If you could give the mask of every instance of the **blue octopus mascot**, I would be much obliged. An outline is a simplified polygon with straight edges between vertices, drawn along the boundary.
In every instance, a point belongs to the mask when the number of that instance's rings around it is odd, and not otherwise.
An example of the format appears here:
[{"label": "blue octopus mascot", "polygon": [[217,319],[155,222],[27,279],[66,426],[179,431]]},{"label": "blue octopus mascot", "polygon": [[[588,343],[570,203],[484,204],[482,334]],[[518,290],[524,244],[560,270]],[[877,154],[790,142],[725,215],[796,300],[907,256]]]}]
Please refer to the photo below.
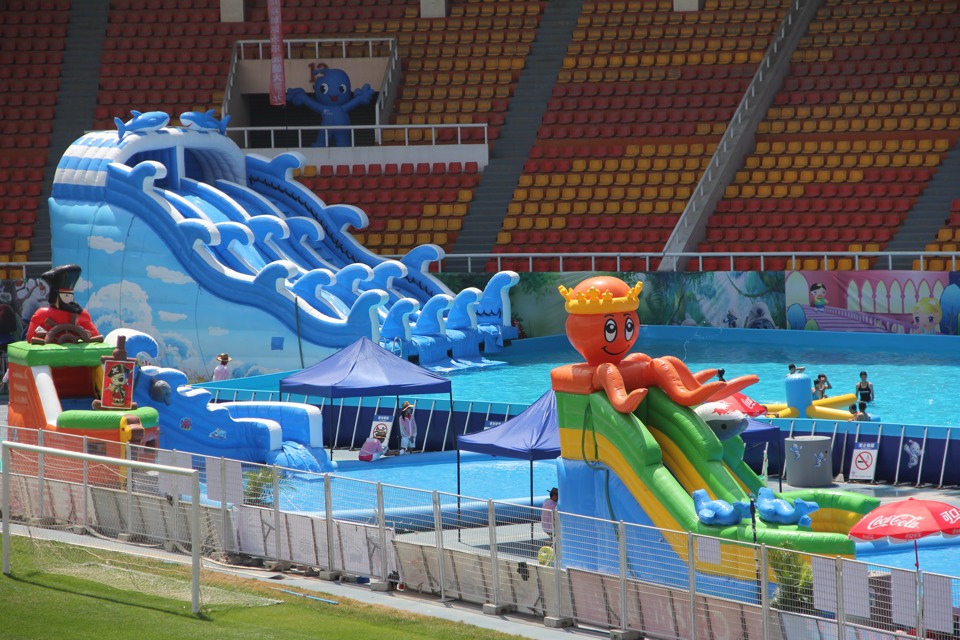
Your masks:
[{"label": "blue octopus mascot", "polygon": [[[314,94],[313,99],[301,88],[290,88],[287,93],[287,101],[295,105],[306,107],[322,115],[323,126],[346,126],[352,124],[349,112],[359,106],[369,104],[376,94],[368,83],[354,91],[348,76],[343,70],[321,67],[313,70]],[[340,147],[351,146],[350,129],[337,129],[330,131],[320,131],[313,147],[335,146]]]}]

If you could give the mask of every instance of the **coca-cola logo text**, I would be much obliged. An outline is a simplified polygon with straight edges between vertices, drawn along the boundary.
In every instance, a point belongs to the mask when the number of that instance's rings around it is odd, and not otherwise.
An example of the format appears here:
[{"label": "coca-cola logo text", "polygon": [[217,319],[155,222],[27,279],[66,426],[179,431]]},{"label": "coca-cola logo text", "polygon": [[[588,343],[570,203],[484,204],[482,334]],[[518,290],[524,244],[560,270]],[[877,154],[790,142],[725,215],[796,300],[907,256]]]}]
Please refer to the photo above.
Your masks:
[{"label": "coca-cola logo text", "polygon": [[888,516],[879,516],[870,521],[867,526],[867,530],[871,530],[882,527],[897,527],[905,529],[918,529],[924,518],[923,516],[902,514]]},{"label": "coca-cola logo text", "polygon": [[960,509],[956,508],[953,508],[940,513],[940,517],[945,521],[951,524],[955,524],[960,521]]}]

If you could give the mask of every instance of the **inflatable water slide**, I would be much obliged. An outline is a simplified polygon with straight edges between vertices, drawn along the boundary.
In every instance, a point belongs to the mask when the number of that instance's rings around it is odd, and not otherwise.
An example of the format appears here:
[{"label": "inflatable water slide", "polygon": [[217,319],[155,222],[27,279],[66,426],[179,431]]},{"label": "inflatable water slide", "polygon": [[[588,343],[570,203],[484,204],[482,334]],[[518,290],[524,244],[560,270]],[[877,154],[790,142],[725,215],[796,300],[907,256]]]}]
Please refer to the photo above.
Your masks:
[{"label": "inflatable water slide", "polygon": [[330,460],[322,444],[322,418],[320,409],[313,405],[290,402],[264,402],[260,401],[215,403],[207,390],[190,386],[184,373],[176,369],[147,366],[140,368],[134,388],[134,397],[141,406],[152,407],[157,410],[161,448],[236,460],[268,464],[304,471],[327,472],[336,470],[336,464]]},{"label": "inflatable water slide", "polygon": [[[102,394],[104,375],[103,360],[114,356],[121,335],[131,353],[157,357],[158,343],[146,333],[122,329],[111,332],[100,342],[60,344],[35,344],[19,342],[9,345],[11,394],[7,420],[12,427],[23,427],[16,436],[22,441],[56,447],[76,449],[79,437],[86,436],[98,442],[87,450],[115,457],[125,457],[127,443],[284,467],[302,471],[328,472],[336,469],[323,447],[323,423],[319,407],[295,402],[237,402],[215,403],[209,391],[189,386],[186,374],[178,370],[153,366],[138,366],[130,359],[131,385],[128,407],[102,408],[97,406]],[[66,471],[82,478],[82,465]]]},{"label": "inflatable water slide", "polygon": [[[75,293],[104,332],[121,327],[139,329],[156,337],[161,344],[160,366],[174,366],[197,377],[208,377],[217,353],[230,352],[235,376],[286,370],[307,365],[364,336],[425,364],[450,367],[484,364],[483,354],[495,353],[514,337],[508,291],[519,280],[516,273],[505,271],[493,276],[483,291],[470,287],[455,294],[428,271],[444,254],[436,245],[417,246],[399,260],[384,259],[361,246],[349,231],[368,227],[367,215],[354,205],[328,205],[292,176],[305,163],[302,155],[290,152],[271,159],[245,153],[226,135],[217,120],[208,126],[170,127],[167,113],[134,111],[135,117],[115,130],[88,133],[71,144],[58,164],[50,200],[54,264],[80,264],[84,275]],[[182,113],[181,122],[197,121]]]},{"label": "inflatable water slide", "polygon": [[[622,521],[675,531],[688,532],[748,543],[754,542],[754,523],[747,511],[730,524],[705,523],[698,514],[701,510],[692,493],[705,489],[710,501],[749,502],[751,494],[758,495],[766,485],[743,461],[743,440],[738,436],[722,440],[689,408],[673,403],[660,388],[652,388],[634,413],[622,413],[613,408],[603,392],[586,395],[557,393],[562,455],[560,478],[562,511],[608,520]],[[825,490],[798,490],[777,495],[778,505],[796,504],[798,517],[804,515],[799,505],[805,501],[819,504],[809,526],[764,521],[758,513],[755,524],[757,543],[828,555],[855,556],[855,546],[845,535],[851,526],[879,503],[876,499],[846,491]],[[697,563],[700,580],[720,586],[726,580],[756,581],[755,564],[750,546],[722,545],[714,565],[701,558]],[[563,550],[563,564],[613,572],[619,571],[617,560],[596,551],[617,544],[616,531],[599,526],[591,535],[573,534],[577,544]],[[687,556],[686,541],[662,536],[654,530],[634,530],[631,543],[655,550],[663,565],[681,566]],[[643,578],[648,572],[661,577],[675,575],[679,585],[688,575],[686,570],[664,571],[662,565],[656,572],[629,560],[631,576]]]}]

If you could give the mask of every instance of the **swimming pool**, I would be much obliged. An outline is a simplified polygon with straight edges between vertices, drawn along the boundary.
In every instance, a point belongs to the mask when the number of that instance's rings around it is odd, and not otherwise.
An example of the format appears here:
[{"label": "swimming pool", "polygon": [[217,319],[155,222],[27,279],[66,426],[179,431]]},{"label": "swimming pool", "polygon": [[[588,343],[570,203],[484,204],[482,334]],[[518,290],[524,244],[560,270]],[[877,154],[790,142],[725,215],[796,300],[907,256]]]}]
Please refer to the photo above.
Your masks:
[{"label": "swimming pool", "polygon": [[[828,395],[835,396],[853,392],[861,370],[867,370],[877,398],[869,410],[886,421],[907,424],[960,426],[960,416],[952,400],[960,395],[960,365],[955,354],[956,338],[949,336],[919,336],[860,334],[827,332],[800,332],[644,326],[635,349],[651,356],[672,355],[679,357],[694,371],[707,368],[725,368],[727,379],[746,374],[758,374],[760,382],[744,390],[746,394],[761,402],[783,402],[786,395],[784,380],[789,362],[805,367],[812,378],[825,373],[833,386]],[[550,370],[559,365],[582,361],[582,357],[561,337],[531,340],[529,348],[521,340],[495,357],[510,366],[449,372],[455,400],[490,401],[527,405],[537,400],[550,386]]]},{"label": "swimming pool", "polygon": [[[340,461],[337,473],[355,479],[388,484],[429,491],[438,491],[453,494],[457,493],[456,452],[436,452],[384,458],[374,464],[351,461]],[[495,500],[502,500],[529,497],[531,467],[528,461],[465,452],[461,454],[460,495]],[[557,468],[554,460],[533,462],[533,490],[538,506],[551,487],[557,486]]]}]

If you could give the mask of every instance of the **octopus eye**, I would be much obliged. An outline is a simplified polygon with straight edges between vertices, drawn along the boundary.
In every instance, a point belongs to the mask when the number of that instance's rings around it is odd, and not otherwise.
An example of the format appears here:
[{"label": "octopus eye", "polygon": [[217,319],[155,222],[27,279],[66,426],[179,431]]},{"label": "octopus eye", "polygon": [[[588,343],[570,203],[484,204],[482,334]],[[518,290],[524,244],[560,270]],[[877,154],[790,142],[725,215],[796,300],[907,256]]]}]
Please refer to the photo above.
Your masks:
[{"label": "octopus eye", "polygon": [[340,84],[339,86],[339,90],[341,94],[343,94],[347,93],[347,88],[346,84]]},{"label": "octopus eye", "polygon": [[604,336],[607,342],[613,342],[617,337],[618,332],[616,322],[612,319],[606,319],[604,326]]},{"label": "octopus eye", "polygon": [[321,83],[318,88],[320,93],[323,94],[327,94],[329,91],[329,86],[325,83]]},{"label": "octopus eye", "polygon": [[635,330],[635,323],[631,317],[627,317],[625,321],[624,328],[624,336],[625,340],[629,341],[633,339]]}]

